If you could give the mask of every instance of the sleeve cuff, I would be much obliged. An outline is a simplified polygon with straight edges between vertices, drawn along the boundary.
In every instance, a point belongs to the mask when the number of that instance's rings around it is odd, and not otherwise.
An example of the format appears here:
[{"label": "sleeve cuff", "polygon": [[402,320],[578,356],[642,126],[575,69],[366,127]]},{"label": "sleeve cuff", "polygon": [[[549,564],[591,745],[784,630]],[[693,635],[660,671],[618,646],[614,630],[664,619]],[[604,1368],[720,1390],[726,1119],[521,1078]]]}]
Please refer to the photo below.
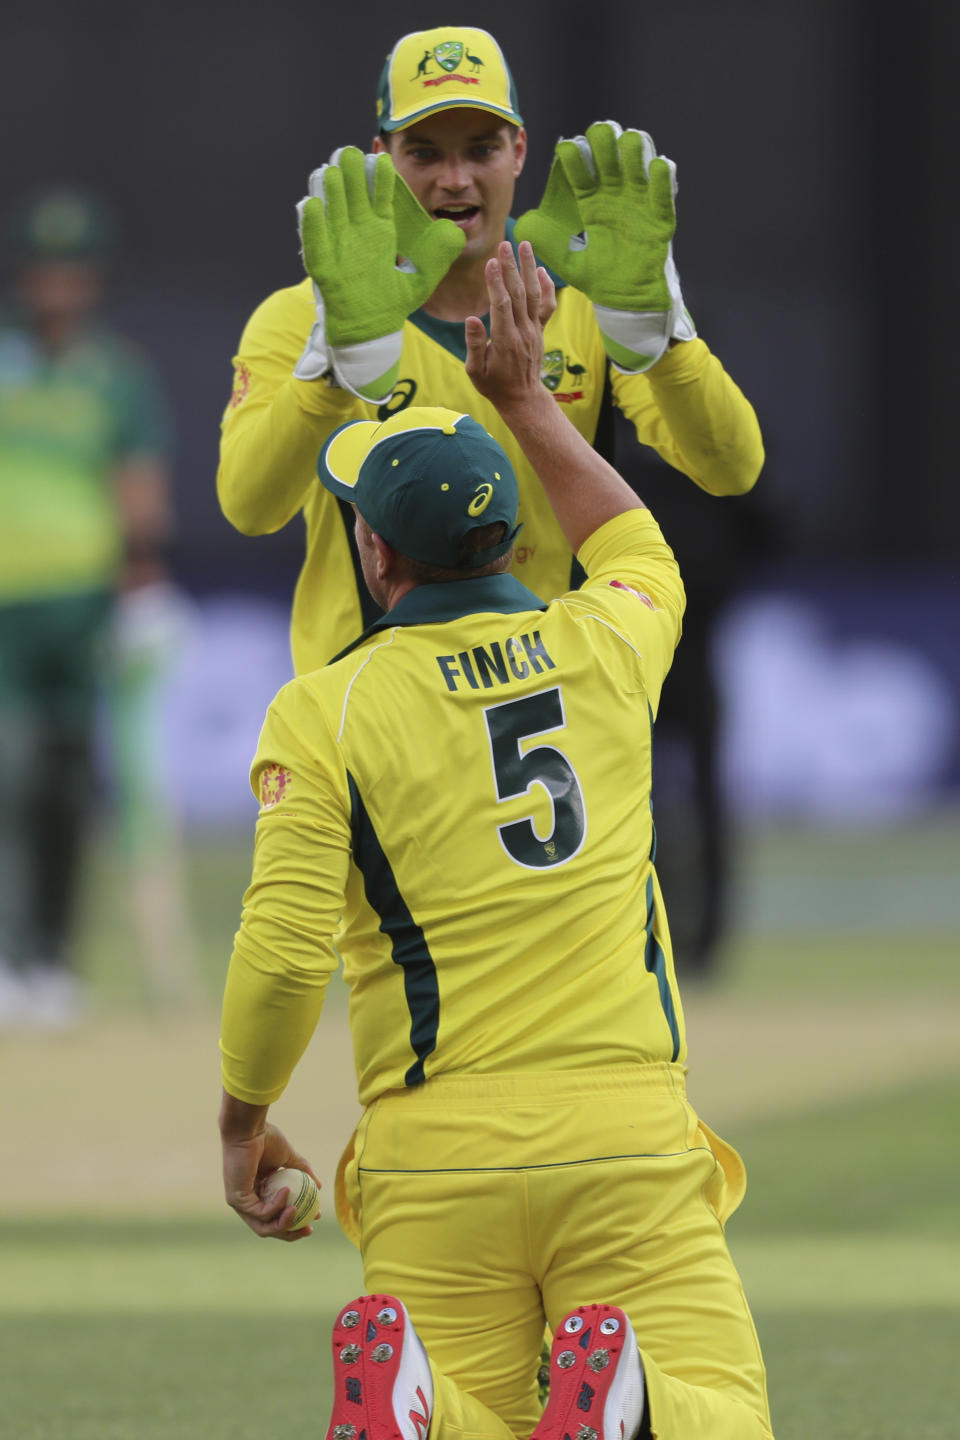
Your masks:
[{"label": "sleeve cuff", "polygon": [[350,419],[356,411],[357,401],[349,392],[334,383],[331,375],[314,380],[304,380],[294,377],[288,382],[293,396],[299,408],[305,413],[328,419],[338,424]]},{"label": "sleeve cuff", "polygon": [[688,341],[682,341],[672,347],[668,347],[658,361],[645,374],[652,384],[664,384],[685,383],[700,377],[710,357],[710,350],[702,339],[695,338]]}]

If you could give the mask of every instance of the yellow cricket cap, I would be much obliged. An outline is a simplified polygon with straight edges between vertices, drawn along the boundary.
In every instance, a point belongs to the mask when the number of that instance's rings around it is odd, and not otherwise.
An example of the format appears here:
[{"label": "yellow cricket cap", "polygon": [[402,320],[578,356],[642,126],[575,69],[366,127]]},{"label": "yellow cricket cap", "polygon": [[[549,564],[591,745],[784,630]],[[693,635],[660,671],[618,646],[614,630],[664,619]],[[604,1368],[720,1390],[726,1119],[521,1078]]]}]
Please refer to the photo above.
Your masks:
[{"label": "yellow cricket cap", "polygon": [[377,99],[377,127],[389,133],[409,126],[425,116],[447,108],[466,107],[488,111],[517,126],[522,125],[514,82],[498,43],[486,30],[469,27],[444,26],[410,33],[398,41],[388,56],[380,80]]}]

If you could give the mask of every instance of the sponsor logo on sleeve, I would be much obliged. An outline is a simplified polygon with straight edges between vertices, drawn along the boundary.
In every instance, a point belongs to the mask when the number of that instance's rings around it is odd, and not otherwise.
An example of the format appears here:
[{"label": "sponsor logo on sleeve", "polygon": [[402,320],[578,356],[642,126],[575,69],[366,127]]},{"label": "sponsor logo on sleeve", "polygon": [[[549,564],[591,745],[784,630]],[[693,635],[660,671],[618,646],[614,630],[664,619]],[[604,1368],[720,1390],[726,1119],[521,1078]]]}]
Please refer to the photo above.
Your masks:
[{"label": "sponsor logo on sleeve", "polygon": [[260,801],[263,809],[271,809],[288,796],[291,787],[292,777],[291,772],[284,766],[276,763],[267,765],[261,773],[260,782]]},{"label": "sponsor logo on sleeve", "polygon": [[633,595],[651,610],[656,610],[656,606],[651,598],[645,594],[619,580],[616,579],[609,582],[610,587],[626,591]]},{"label": "sponsor logo on sleeve", "polygon": [[238,362],[235,366],[233,386],[228,407],[235,410],[246,398],[250,387],[250,371],[244,363]]}]

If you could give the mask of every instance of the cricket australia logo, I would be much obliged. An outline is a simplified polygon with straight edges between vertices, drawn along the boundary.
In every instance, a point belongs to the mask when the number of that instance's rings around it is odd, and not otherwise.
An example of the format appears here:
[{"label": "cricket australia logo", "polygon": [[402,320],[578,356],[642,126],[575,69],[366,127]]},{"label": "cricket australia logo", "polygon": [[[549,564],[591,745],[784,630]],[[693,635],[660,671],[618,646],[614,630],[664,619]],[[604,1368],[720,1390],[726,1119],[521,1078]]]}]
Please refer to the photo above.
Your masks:
[{"label": "cricket australia logo", "polygon": [[[435,45],[432,50],[425,50],[412,80],[422,80],[424,87],[439,87],[451,82],[458,82],[464,85],[476,85],[480,83],[478,77],[485,64],[482,58],[469,53],[464,43],[458,40],[449,40]],[[430,67],[434,61],[444,73],[438,75],[431,72]],[[468,73],[459,72],[465,58],[469,67]]]},{"label": "cricket australia logo", "polygon": [[552,350],[545,353],[541,370],[541,378],[544,384],[554,395],[558,402],[568,404],[584,398],[584,390],[580,388],[569,391],[561,391],[559,387],[565,375],[569,374],[575,382],[583,382],[588,373],[586,367],[579,363],[566,358],[562,350]]},{"label": "cricket australia logo", "polygon": [[457,69],[463,58],[465,46],[459,41],[449,41],[441,43],[434,47],[434,55],[437,61],[445,71],[451,72]]}]

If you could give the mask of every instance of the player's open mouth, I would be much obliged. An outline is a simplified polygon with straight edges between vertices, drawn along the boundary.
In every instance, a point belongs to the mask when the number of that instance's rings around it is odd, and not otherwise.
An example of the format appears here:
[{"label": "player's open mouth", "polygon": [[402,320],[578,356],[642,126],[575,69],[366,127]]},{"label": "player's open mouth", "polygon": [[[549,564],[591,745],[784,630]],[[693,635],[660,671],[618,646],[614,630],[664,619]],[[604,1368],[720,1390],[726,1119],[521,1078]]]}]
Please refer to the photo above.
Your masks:
[{"label": "player's open mouth", "polygon": [[468,206],[466,207],[448,207],[438,208],[433,211],[434,217],[449,219],[462,226],[468,225],[480,212],[480,206]]}]

